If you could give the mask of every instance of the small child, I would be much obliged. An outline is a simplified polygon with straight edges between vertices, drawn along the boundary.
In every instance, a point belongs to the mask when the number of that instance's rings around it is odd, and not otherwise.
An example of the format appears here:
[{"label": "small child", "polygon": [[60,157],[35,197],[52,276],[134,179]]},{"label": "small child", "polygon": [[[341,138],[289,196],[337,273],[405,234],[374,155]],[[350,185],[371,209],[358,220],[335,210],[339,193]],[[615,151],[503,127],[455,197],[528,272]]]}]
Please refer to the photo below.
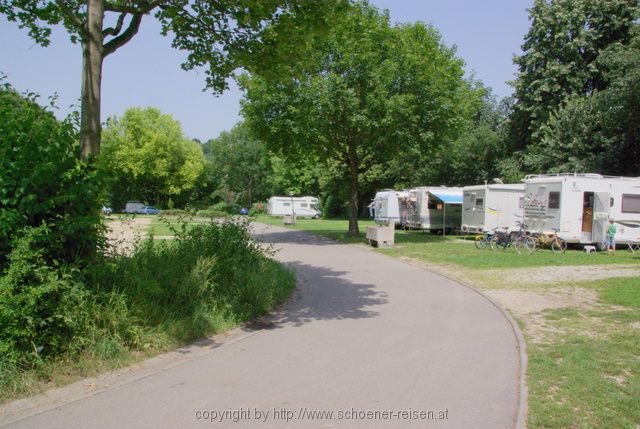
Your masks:
[{"label": "small child", "polygon": [[615,243],[615,236],[617,232],[617,226],[613,218],[609,218],[609,225],[607,231],[606,239],[607,251],[609,253],[614,253],[616,244]]}]

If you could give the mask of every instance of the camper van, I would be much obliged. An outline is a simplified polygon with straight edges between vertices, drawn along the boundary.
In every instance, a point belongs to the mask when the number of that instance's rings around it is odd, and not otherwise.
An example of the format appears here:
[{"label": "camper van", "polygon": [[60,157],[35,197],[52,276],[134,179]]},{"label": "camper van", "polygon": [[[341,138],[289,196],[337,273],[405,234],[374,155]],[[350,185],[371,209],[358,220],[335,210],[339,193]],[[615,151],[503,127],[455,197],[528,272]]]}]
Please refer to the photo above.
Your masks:
[{"label": "camper van", "polygon": [[463,188],[462,221],[462,231],[472,233],[490,231],[496,228],[506,228],[514,230],[519,228],[518,222],[522,222],[523,218],[525,184],[486,184],[485,185],[469,186]]},{"label": "camper van", "polygon": [[286,215],[294,215],[295,217],[312,218],[319,218],[322,214],[317,208],[319,202],[318,198],[309,196],[299,197],[281,197],[275,196],[268,199],[267,212],[268,214],[275,217],[282,217]]},{"label": "camper van", "polygon": [[370,207],[373,209],[373,217],[375,222],[379,224],[390,224],[399,225],[401,222],[401,201],[404,201],[410,194],[406,191],[396,191],[388,189],[386,190],[377,192]]},{"label": "camper van", "polygon": [[145,213],[143,209],[144,209],[145,205],[141,202],[137,201],[127,201],[124,209],[124,213],[131,214],[141,214]]},{"label": "camper van", "polygon": [[401,213],[401,218],[403,218],[403,226],[407,228],[423,229],[431,231],[433,233],[451,232],[455,229],[459,229],[461,224],[461,208],[463,196],[463,188],[439,186],[441,187],[420,187],[409,190],[409,196],[403,201],[404,207],[401,211],[406,210],[406,216]]},{"label": "camper van", "polygon": [[604,242],[609,218],[613,218],[617,226],[616,241],[622,243],[637,241],[640,235],[640,178],[616,177],[603,176],[599,174],[558,174],[554,175],[530,175],[525,178],[525,193],[524,212],[525,222],[532,231],[551,232],[558,231],[558,235],[569,243],[600,244]]}]

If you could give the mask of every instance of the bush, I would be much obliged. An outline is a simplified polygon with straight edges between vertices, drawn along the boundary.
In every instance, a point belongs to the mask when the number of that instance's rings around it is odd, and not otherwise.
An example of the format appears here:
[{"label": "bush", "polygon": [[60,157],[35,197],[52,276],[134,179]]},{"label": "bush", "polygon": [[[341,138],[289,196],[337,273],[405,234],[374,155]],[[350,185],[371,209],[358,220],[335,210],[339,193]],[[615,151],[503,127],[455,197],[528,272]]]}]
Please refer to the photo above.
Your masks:
[{"label": "bush", "polygon": [[99,202],[101,195],[101,183],[91,163],[79,161],[77,157],[78,147],[78,134],[72,117],[60,123],[53,115],[35,102],[36,96],[22,97],[6,85],[0,89],[0,272],[11,250],[11,242],[24,227],[38,227],[44,224],[48,229],[47,235],[40,236],[40,244],[45,250],[41,256],[47,260],[71,263],[88,258],[95,252],[100,227]]},{"label": "bush", "polygon": [[187,210],[177,209],[166,209],[168,210],[163,210],[162,209],[161,214],[167,216],[189,216],[193,214],[193,213]]},{"label": "bush", "polygon": [[201,210],[197,211],[196,215],[200,217],[215,218],[224,218],[230,215],[226,212],[217,210],[207,209],[205,210]]},{"label": "bush", "polygon": [[[48,265],[36,243],[48,232],[45,226],[25,230],[15,244],[6,273],[0,279],[0,398],[11,396],[9,392],[21,389],[19,374],[26,369],[38,368],[57,359],[64,360],[65,369],[80,356],[90,356],[93,361],[119,362],[131,350],[158,350],[216,333],[263,314],[285,300],[296,284],[292,271],[273,261],[252,239],[246,222],[227,221],[221,224],[214,222],[176,229],[176,240],[147,240],[140,243],[130,257],[100,257],[92,264],[81,271],[65,265],[55,266]],[[39,377],[47,375],[42,370]]]}]

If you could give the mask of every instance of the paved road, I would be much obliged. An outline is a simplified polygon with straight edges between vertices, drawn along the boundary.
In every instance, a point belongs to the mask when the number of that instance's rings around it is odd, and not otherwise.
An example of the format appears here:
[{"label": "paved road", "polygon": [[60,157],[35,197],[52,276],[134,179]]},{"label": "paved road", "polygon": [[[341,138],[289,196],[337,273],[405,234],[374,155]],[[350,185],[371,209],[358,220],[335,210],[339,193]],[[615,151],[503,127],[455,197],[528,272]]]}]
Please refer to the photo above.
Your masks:
[{"label": "paved road", "polygon": [[[53,409],[51,402],[26,412],[32,415],[9,425],[18,428],[81,428],[284,427],[377,427],[515,428],[520,390],[520,367],[518,343],[512,327],[502,312],[478,293],[447,279],[365,249],[342,245],[306,233],[273,227],[256,226],[260,238],[279,247],[278,258],[290,264],[297,271],[301,284],[292,301],[270,320],[236,332],[219,346],[203,347],[177,364],[169,359],[154,370],[118,381],[115,386],[76,398]],[[314,417],[310,413],[317,411],[332,413]]]}]

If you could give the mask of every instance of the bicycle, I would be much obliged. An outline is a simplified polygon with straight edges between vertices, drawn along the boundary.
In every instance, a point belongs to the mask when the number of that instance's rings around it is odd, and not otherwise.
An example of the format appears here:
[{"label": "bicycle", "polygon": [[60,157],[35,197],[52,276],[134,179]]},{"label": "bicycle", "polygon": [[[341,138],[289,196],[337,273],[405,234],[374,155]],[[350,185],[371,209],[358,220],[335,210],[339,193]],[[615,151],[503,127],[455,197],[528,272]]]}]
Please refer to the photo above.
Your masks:
[{"label": "bicycle", "polygon": [[525,224],[519,223],[520,229],[516,231],[509,232],[506,226],[503,231],[497,231],[491,243],[492,250],[500,246],[503,251],[511,247],[519,254],[526,253],[530,254],[534,252],[536,247],[534,239],[528,235]]},{"label": "bicycle", "polygon": [[551,248],[552,252],[556,254],[561,254],[565,252],[568,246],[566,241],[558,236],[558,228],[553,228],[554,233],[541,233],[543,232],[532,234],[536,242],[536,250],[540,250],[542,248],[547,247]]},{"label": "bicycle", "polygon": [[496,229],[495,228],[491,231],[486,231],[482,234],[476,235],[474,243],[476,248],[480,250],[488,248],[491,249],[491,244],[494,238]]}]

